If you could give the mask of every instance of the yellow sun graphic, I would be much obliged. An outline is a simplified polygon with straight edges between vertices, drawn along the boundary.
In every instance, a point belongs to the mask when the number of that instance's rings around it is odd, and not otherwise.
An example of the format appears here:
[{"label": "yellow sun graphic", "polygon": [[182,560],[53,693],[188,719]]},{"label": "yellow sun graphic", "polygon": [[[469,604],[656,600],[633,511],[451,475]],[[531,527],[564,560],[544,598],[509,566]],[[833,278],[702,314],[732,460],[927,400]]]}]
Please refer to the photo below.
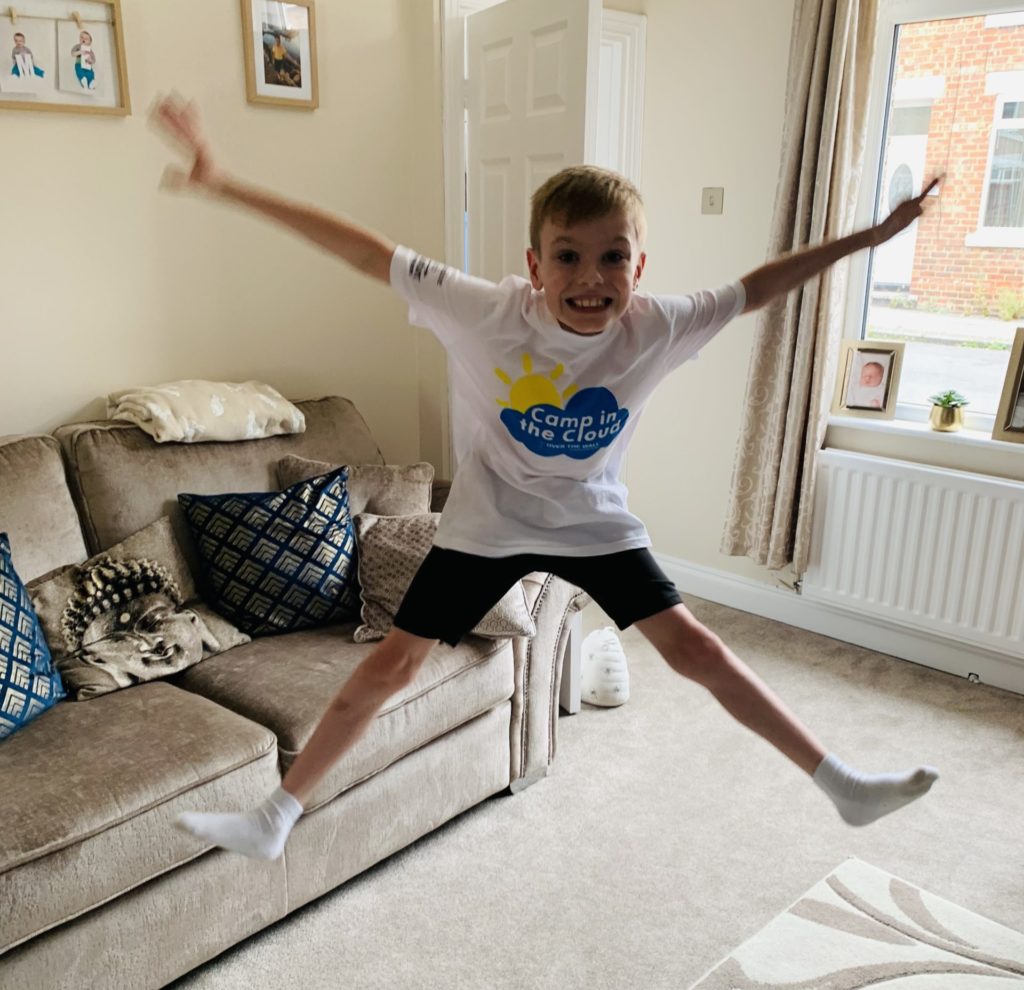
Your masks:
[{"label": "yellow sun graphic", "polygon": [[535,405],[545,404],[561,407],[561,401],[570,398],[577,390],[577,386],[572,385],[560,393],[554,383],[563,375],[565,369],[561,363],[557,364],[549,374],[533,373],[533,363],[529,354],[524,354],[522,358],[523,376],[514,382],[509,375],[500,368],[494,370],[500,380],[509,386],[509,401],[496,400],[500,406],[523,412]]}]

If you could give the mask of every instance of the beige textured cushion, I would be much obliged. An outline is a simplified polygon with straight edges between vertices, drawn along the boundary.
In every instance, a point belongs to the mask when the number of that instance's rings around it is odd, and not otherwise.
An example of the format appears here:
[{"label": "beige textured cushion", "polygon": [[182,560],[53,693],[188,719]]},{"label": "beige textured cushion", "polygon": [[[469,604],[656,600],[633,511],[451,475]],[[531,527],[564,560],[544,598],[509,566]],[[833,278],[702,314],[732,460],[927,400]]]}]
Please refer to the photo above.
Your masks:
[{"label": "beige textured cushion", "polygon": [[[367,642],[383,638],[390,629],[404,595],[433,542],[440,517],[439,513],[398,516],[385,516],[363,513],[355,517],[356,534],[359,551],[358,570],[362,601],[362,623],[354,633],[355,642]],[[476,635],[494,638],[535,635],[536,631],[521,582],[517,582],[471,631]],[[458,596],[459,589],[451,588],[452,597]]]},{"label": "beige textured cushion", "polygon": [[143,430],[159,442],[198,442],[250,440],[282,434],[299,433],[305,429],[305,420],[301,411],[268,384],[254,381],[241,383],[183,380],[156,386],[148,386],[117,391],[108,396],[108,415],[110,419],[129,422]]},{"label": "beige textured cushion", "polygon": [[[427,461],[405,466],[366,464],[349,465],[348,489],[350,511],[353,516],[362,512],[368,512],[380,515],[403,515],[429,512],[434,468]],[[303,481],[337,470],[344,465],[313,460],[289,454],[278,462],[278,487],[283,490]]]},{"label": "beige textured cushion", "polygon": [[[80,565],[70,565],[30,582],[28,589],[56,665],[72,700],[83,700],[143,681],[167,676],[212,655],[250,641],[249,637],[200,601],[191,572],[175,539],[170,520],[165,516],[114,547]],[[111,567],[107,562],[152,561],[159,567],[142,567],[140,575],[131,579],[124,568]],[[94,611],[75,625],[72,612],[89,597],[96,603]],[[137,591],[139,580],[151,582],[142,595]],[[98,579],[112,582],[108,589],[95,587]],[[83,635],[69,637],[69,629]]]}]

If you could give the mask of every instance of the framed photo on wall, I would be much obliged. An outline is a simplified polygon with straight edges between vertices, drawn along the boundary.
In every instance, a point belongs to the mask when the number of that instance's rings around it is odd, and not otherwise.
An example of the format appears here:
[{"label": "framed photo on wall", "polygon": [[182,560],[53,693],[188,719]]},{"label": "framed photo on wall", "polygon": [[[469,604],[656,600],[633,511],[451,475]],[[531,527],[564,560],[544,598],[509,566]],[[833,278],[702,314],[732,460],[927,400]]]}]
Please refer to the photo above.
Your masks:
[{"label": "framed photo on wall", "polygon": [[313,0],[241,0],[248,102],[304,109],[315,109],[318,104],[315,10]]},{"label": "framed photo on wall", "polygon": [[897,393],[905,345],[901,342],[843,340],[832,407],[833,414],[865,418],[891,419],[895,417]]},{"label": "framed photo on wall", "polygon": [[1020,327],[1016,330],[1005,380],[991,438],[1011,442],[1024,443],[1024,327]]},{"label": "framed photo on wall", "polygon": [[0,7],[0,108],[119,115],[130,115],[130,106],[120,0],[84,0],[73,4],[42,0],[19,0],[16,7]]}]

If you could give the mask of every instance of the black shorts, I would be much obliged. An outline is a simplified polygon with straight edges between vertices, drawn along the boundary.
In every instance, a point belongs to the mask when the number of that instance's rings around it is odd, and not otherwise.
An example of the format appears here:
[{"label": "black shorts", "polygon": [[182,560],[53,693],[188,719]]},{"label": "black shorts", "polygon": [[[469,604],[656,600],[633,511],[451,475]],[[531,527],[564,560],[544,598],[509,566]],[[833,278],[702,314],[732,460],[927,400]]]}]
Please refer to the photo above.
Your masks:
[{"label": "black shorts", "polygon": [[679,592],[661,569],[648,549],[643,548],[602,555],[577,557],[536,554],[526,554],[501,557],[486,557],[432,546],[405,595],[393,624],[399,629],[415,635],[456,645],[522,576],[537,571],[552,573],[587,592],[621,629],[681,602]]}]

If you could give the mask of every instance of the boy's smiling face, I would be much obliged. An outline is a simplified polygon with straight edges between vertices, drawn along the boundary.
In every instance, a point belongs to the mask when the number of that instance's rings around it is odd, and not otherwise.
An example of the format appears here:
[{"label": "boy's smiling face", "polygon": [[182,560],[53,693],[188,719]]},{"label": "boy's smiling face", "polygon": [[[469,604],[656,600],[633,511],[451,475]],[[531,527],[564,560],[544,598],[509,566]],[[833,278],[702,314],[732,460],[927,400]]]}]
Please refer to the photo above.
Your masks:
[{"label": "boy's smiling face", "polygon": [[617,210],[596,219],[566,226],[556,218],[545,219],[540,232],[540,251],[526,250],[532,286],[538,290],[544,290],[546,304],[551,315],[565,330],[587,336],[599,334],[625,313],[644,267],[646,256],[639,248],[635,223],[625,211]]}]

